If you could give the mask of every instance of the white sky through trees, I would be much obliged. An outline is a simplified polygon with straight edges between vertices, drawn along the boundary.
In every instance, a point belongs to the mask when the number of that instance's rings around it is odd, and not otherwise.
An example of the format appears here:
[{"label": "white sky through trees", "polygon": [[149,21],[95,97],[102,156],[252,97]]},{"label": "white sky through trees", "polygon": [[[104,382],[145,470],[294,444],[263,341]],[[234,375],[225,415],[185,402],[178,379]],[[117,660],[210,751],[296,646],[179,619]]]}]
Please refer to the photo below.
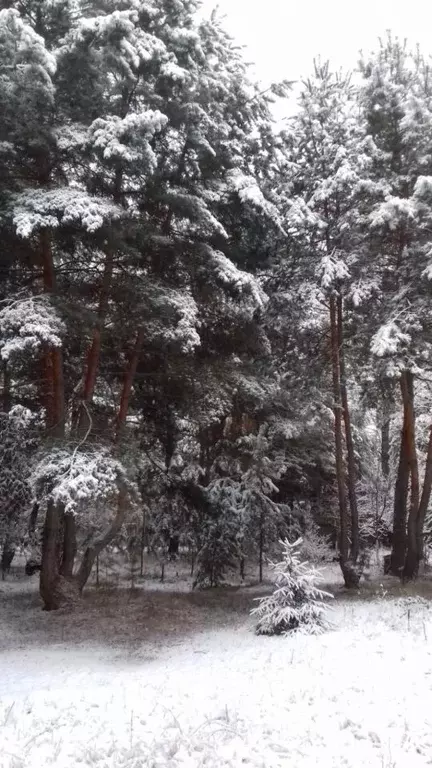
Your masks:
[{"label": "white sky through trees", "polygon": [[225,27],[239,43],[246,46],[246,58],[255,63],[259,80],[267,81],[285,78],[294,80],[310,73],[314,57],[320,54],[322,59],[329,59],[334,67],[352,68],[356,64],[360,47],[367,51],[376,46],[377,37],[386,35],[386,30],[391,29],[392,33],[402,39],[407,38],[411,48],[419,43],[424,54],[432,53],[432,3],[427,0],[365,0],[355,3],[342,0],[259,0],[203,0],[203,9],[206,14],[218,4],[221,14],[226,16]]}]

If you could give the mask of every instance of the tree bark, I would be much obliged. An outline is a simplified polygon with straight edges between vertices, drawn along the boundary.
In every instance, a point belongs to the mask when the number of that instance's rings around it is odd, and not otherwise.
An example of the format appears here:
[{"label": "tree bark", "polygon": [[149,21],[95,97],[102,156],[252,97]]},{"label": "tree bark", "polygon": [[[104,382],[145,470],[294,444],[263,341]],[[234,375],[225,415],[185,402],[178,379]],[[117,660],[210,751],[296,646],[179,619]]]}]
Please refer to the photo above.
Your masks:
[{"label": "tree bark", "polygon": [[48,499],[43,532],[41,569],[40,576],[40,592],[44,605],[44,610],[50,611],[73,605],[77,597],[77,591],[73,581],[66,580],[60,573],[61,547],[61,521],[64,511],[62,505]]},{"label": "tree bark", "polygon": [[418,461],[417,456],[415,430],[414,385],[412,372],[407,371],[402,374],[401,381],[401,387],[403,399],[407,413],[407,436],[408,462],[411,481],[411,487],[410,504],[407,527],[407,547],[403,575],[404,580],[410,580],[417,576],[420,559],[420,553],[417,547],[418,540],[417,536],[420,495]]},{"label": "tree bark", "polygon": [[1,560],[1,564],[2,580],[4,581],[7,573],[9,573],[15,553],[15,547],[7,535],[3,544]]},{"label": "tree bark", "polygon": [[392,549],[390,560],[390,573],[397,576],[401,577],[405,562],[406,542],[406,524],[407,506],[409,483],[409,461],[407,413],[404,403],[404,408],[403,423],[401,433],[400,447],[398,468],[395,486],[393,520]]},{"label": "tree bark", "polygon": [[[48,428],[52,436],[59,439],[64,438],[65,426],[65,395],[63,369],[63,358],[61,348],[50,348],[45,350],[45,367],[48,389],[48,396],[51,401],[48,414]],[[43,267],[43,282],[44,292],[54,295],[56,291],[56,280],[51,241],[51,232],[47,229],[43,229],[40,234],[40,249]]]},{"label": "tree bark", "polygon": [[390,418],[385,417],[385,419],[381,426],[381,470],[384,477],[388,479],[390,472]]},{"label": "tree bark", "polygon": [[116,442],[118,442],[121,437],[123,429],[125,425],[127,413],[129,408],[130,397],[140,355],[144,339],[144,330],[140,329],[137,335],[129,366],[125,374],[121,396],[119,410],[117,418],[116,431]]},{"label": "tree bark", "polygon": [[[125,518],[127,506],[127,492],[126,488],[122,482],[117,501],[117,511],[114,519],[106,532],[100,536],[85,550],[76,578],[79,591],[82,591],[91,573],[95,560],[103,549],[110,544],[121,529]],[[125,424],[130,401],[130,397],[145,333],[142,328],[138,333],[127,371],[125,373],[116,427],[116,443],[121,438]]]},{"label": "tree bark", "polygon": [[73,572],[76,554],[77,552],[76,529],[76,524],[75,517],[70,514],[65,514],[63,520],[63,549],[60,572],[65,578],[71,580],[73,576]]},{"label": "tree bark", "polygon": [[419,506],[417,525],[417,547],[420,559],[420,560],[424,558],[424,523],[430,500],[432,489],[432,425],[430,428],[424,479],[422,493]]},{"label": "tree bark", "polygon": [[355,571],[349,563],[349,542],[347,496],[345,483],[343,453],[342,412],[342,399],[340,381],[339,343],[337,321],[337,303],[335,294],[330,296],[330,315],[331,349],[333,394],[335,453],[336,475],[338,490],[340,525],[340,563],[346,587],[350,588],[358,585],[358,579]]},{"label": "tree bark", "polygon": [[347,468],[348,494],[351,516],[351,540],[350,559],[353,564],[357,562],[360,548],[359,531],[359,519],[355,483],[356,485],[356,477],[355,456],[347,389],[344,346],[343,305],[343,300],[340,291],[337,298],[338,349],[339,353],[340,389],[344,423],[347,457]]},{"label": "tree bark", "polygon": [[[44,610],[55,610],[70,601],[66,591],[62,589],[62,581],[60,572],[61,522],[63,514],[62,506],[49,499],[47,503],[47,507],[44,525],[40,579],[40,592],[44,605]],[[47,383],[47,428],[50,435],[60,440],[64,438],[65,430],[65,399],[62,350],[58,348],[44,350],[44,354]],[[43,229],[40,234],[40,251],[43,268],[43,285],[45,293],[55,294],[56,288],[56,280],[51,241],[51,234],[48,229]]]},{"label": "tree bark", "polygon": [[[109,298],[111,288],[114,262],[114,252],[111,246],[107,250],[105,258],[104,269],[100,294],[97,321],[97,323],[94,329],[92,339],[87,352],[84,377],[83,391],[82,392],[77,431],[80,438],[84,437],[89,426],[89,421],[87,413],[88,407],[92,400],[95,388],[101,353],[102,330],[108,308]],[[83,403],[87,406],[87,410],[83,405]]]},{"label": "tree bark", "polygon": [[123,486],[119,492],[117,504],[117,511],[114,519],[106,532],[95,540],[86,550],[84,554],[76,576],[76,582],[79,590],[81,593],[90,576],[95,560],[99,555],[114,539],[121,529],[125,518],[127,505],[127,491]]}]

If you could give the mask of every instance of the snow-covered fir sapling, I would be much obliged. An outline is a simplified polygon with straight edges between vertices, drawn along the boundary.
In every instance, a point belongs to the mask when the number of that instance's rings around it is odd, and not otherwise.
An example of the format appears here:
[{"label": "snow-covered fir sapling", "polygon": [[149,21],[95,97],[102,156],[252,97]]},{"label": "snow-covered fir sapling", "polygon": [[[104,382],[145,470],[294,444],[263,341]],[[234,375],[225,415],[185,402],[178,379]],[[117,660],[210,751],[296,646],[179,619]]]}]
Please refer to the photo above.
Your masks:
[{"label": "snow-covered fir sapling", "polygon": [[317,583],[321,577],[318,570],[307,562],[300,559],[300,552],[303,540],[300,538],[291,544],[287,539],[281,541],[283,552],[283,559],[277,563],[271,563],[275,588],[272,594],[259,599],[259,605],[251,611],[251,615],[257,617],[256,634],[275,635],[285,634],[293,630],[301,630],[307,633],[314,634],[321,632],[327,627],[326,610],[325,600],[333,597],[333,595],[318,588]]}]

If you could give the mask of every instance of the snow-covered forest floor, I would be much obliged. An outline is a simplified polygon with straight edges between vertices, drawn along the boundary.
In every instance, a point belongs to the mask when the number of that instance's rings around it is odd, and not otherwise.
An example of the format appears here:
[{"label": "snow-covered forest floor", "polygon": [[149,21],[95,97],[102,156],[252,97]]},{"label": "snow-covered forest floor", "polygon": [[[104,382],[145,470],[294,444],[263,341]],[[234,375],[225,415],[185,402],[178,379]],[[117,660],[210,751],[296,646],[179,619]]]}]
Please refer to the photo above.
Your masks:
[{"label": "snow-covered forest floor", "polygon": [[[338,587],[331,617],[334,629],[320,636],[256,637],[248,611],[259,588],[229,589],[194,594],[167,589],[88,590],[84,605],[72,615],[41,613],[34,579],[13,578],[0,586],[0,765],[4,768],[24,768],[90,766],[131,768],[168,766],[177,768],[258,766],[262,768],[326,766],[357,768],[415,768],[432,764],[432,614],[429,600],[432,584],[425,580],[405,589],[386,578],[366,585],[360,593],[347,597]],[[341,581],[335,566],[327,571],[329,581]]]}]

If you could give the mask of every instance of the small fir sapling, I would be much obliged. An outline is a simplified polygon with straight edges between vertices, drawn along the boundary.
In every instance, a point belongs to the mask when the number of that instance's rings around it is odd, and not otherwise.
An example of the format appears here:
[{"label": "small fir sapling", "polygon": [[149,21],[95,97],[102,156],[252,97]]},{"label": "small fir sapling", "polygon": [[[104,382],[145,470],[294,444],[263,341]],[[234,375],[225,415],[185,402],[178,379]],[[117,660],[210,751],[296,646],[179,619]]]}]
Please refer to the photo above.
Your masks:
[{"label": "small fir sapling", "polygon": [[315,634],[324,630],[328,625],[325,615],[326,611],[325,600],[334,596],[320,589],[316,585],[320,577],[319,571],[307,563],[300,560],[300,551],[303,539],[298,539],[292,544],[286,539],[281,542],[284,556],[280,562],[270,564],[274,575],[274,590],[272,594],[259,599],[259,605],[250,612],[257,618],[256,633],[266,635],[275,635],[286,634],[293,630],[300,630],[310,634]]}]

